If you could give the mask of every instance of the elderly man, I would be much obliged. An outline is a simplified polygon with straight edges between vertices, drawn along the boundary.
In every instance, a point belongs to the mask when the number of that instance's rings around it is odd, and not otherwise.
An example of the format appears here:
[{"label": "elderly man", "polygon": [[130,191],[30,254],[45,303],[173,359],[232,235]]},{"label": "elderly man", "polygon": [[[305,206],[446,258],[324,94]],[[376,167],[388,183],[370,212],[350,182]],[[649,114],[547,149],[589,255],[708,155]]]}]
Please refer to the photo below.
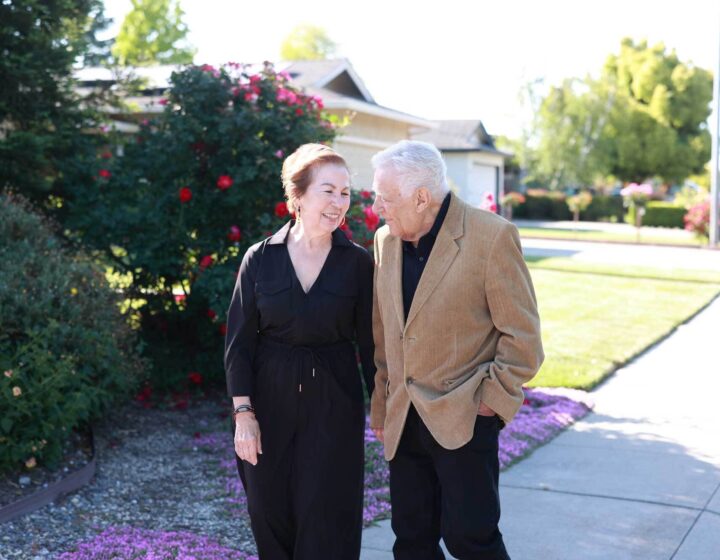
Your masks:
[{"label": "elderly man", "polygon": [[392,506],[392,526],[396,539],[393,550],[395,560],[444,559],[439,543],[441,536],[452,555],[462,560],[509,559],[498,526],[500,511],[498,491],[498,431],[512,419],[524,400],[521,386],[535,375],[543,360],[539,320],[533,286],[523,259],[516,227],[492,213],[468,206],[449,191],[445,164],[437,148],[424,142],[403,141],[373,156],[375,210],[387,222],[375,235],[375,291],[373,319],[377,370],[371,408],[371,427],[384,445],[386,458],[390,461],[390,487]]}]

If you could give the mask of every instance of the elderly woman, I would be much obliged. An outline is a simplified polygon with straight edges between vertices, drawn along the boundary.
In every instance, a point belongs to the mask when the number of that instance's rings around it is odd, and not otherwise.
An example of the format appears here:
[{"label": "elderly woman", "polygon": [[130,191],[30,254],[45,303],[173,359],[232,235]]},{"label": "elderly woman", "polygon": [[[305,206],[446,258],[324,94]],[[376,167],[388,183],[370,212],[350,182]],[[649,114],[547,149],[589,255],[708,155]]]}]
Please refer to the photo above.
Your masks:
[{"label": "elderly woman", "polygon": [[348,560],[359,557],[362,525],[364,450],[364,400],[353,340],[358,344],[365,382],[369,395],[373,389],[372,296],[373,262],[365,249],[351,242],[341,230],[350,201],[349,171],[343,158],[327,146],[306,143],[284,161],[282,176],[288,207],[297,217],[267,239],[250,247],[243,259],[229,310],[225,362],[228,391],[234,404],[235,442],[239,474],[247,494],[250,519],[261,560],[314,560],[325,558]]}]

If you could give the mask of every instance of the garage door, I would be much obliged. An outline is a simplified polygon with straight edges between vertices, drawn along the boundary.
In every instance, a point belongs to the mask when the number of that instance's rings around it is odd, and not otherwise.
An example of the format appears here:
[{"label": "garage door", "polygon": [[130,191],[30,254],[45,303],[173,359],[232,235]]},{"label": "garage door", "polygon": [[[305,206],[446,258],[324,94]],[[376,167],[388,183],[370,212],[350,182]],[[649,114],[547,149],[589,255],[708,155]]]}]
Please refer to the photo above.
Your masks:
[{"label": "garage door", "polygon": [[471,169],[470,178],[465,195],[465,201],[472,206],[479,207],[483,201],[486,193],[492,193],[493,197],[497,200],[497,167],[473,163]]}]

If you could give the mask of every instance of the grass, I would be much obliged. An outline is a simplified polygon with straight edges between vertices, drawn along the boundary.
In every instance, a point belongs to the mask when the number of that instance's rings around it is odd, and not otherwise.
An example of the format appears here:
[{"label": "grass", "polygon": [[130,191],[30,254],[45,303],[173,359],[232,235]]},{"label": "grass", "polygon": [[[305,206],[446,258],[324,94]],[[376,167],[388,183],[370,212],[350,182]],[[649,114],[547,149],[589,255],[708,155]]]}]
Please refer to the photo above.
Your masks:
[{"label": "grass", "polygon": [[528,259],[538,298],[546,357],[540,372],[529,385],[554,387],[561,386],[589,390],[620,366],[662,338],[710,302],[720,291],[720,273],[708,271],[678,271],[632,267],[608,266],[571,262],[566,258]]},{"label": "grass", "polygon": [[571,272],[585,274],[594,274],[630,278],[666,280],[685,282],[714,283],[720,285],[720,271],[704,270],[694,270],[675,268],[658,268],[635,266],[622,266],[600,263],[592,263],[561,257],[550,257],[526,256],[525,260],[531,269],[553,270],[563,272]]},{"label": "grass", "polygon": [[[624,232],[616,232],[581,230],[573,231],[569,229],[560,229],[533,227],[519,227],[520,236],[527,238],[542,238],[587,241],[603,241],[637,243],[636,233]],[[640,244],[656,244],[686,246],[702,246],[702,242],[690,234],[684,236],[681,232],[669,233],[660,228],[649,228],[641,230]]]}]

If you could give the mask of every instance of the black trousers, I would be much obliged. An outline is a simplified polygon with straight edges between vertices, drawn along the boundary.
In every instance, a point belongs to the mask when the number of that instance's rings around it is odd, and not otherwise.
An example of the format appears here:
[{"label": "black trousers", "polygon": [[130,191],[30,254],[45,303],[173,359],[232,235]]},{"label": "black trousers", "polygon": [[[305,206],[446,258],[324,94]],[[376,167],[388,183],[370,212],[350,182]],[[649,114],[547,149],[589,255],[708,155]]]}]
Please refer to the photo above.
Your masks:
[{"label": "black trousers", "polygon": [[441,560],[445,558],[439,543],[441,536],[452,555],[461,560],[509,560],[498,525],[500,514],[498,487],[499,473],[498,450],[498,437],[501,421],[498,417],[477,416],[472,440],[458,450],[446,450],[437,443],[411,405],[402,437],[396,455],[390,462],[390,487],[392,506],[392,527],[397,539],[393,548],[395,560]]},{"label": "black trousers", "polygon": [[361,384],[354,349],[350,343],[323,347],[295,347],[264,340],[258,349],[256,391],[253,399],[261,432],[263,452],[256,467],[236,457],[240,477],[247,495],[249,514],[260,560],[356,560],[360,554],[362,522],[364,457],[364,409]]}]

